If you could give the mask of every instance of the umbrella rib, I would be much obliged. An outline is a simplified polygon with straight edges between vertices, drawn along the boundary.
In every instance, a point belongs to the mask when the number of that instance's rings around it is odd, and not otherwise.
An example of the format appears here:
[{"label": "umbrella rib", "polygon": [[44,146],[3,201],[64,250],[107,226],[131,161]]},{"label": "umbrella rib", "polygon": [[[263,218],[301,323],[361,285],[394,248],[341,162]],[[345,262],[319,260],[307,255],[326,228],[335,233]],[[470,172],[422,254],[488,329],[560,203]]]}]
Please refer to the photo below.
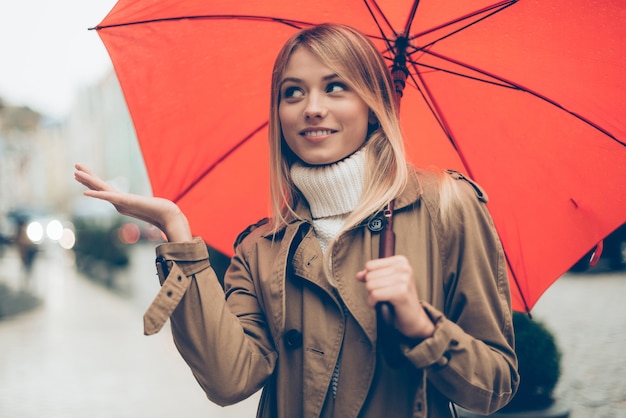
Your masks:
[{"label": "umbrella rib", "polygon": [[375,0],[367,1],[369,0],[364,0],[364,3],[370,14],[381,35],[381,39],[387,44],[388,50],[393,50],[393,46],[390,37],[386,36],[384,31],[378,19],[376,14],[370,5],[371,4],[382,18],[389,29],[393,34],[393,39],[397,38],[398,34],[397,33],[390,22],[385,15],[380,7]]},{"label": "umbrella rib", "polygon": [[189,16],[182,16],[162,18],[149,19],[130,22],[118,23],[106,25],[98,25],[88,29],[91,30],[99,30],[118,27],[127,26],[173,21],[183,20],[188,19],[192,20],[211,19],[230,19],[253,20],[266,21],[280,23],[299,29],[305,26],[310,26],[314,24],[307,22],[266,16],[246,15],[191,15]]},{"label": "umbrella rib", "polygon": [[406,22],[404,32],[405,36],[408,36],[409,33],[418,7],[419,5],[420,0],[415,0],[412,7]]},{"label": "umbrella rib", "polygon": [[[434,97],[420,73],[416,71],[408,75],[413,81],[415,87],[419,91],[432,114],[457,153],[463,165],[467,171],[467,174],[473,177],[471,170],[462,152],[459,148],[443,115],[443,114]],[[419,78],[419,84],[418,82],[415,77]],[[416,64],[410,63],[414,66]]]},{"label": "umbrella rib", "polygon": [[[410,56],[419,52],[425,51],[437,43],[454,35],[488,18],[512,5],[512,4],[520,0],[510,0],[487,7],[473,12],[439,25],[417,34],[412,35],[409,39],[410,40],[408,48],[412,51],[407,53],[407,58]],[[411,42],[415,42],[415,40],[421,37],[448,27],[463,21],[485,13],[485,12],[490,11],[492,12],[461,27],[434,40],[426,44],[418,46],[414,46]]]},{"label": "umbrella rib", "polygon": [[410,60],[409,62],[413,65],[430,69],[465,78],[472,80],[478,81],[484,83],[515,90],[521,90],[513,85],[508,84],[504,82],[498,82],[463,73],[446,69],[439,67],[418,62],[419,61]]},{"label": "umbrella rib", "polygon": [[[458,74],[458,73],[431,66],[429,68],[454,74],[479,81],[517,90],[527,93],[562,110],[595,129],[621,145],[626,146],[626,144],[604,128],[585,117],[569,109],[552,99],[536,91],[522,85],[506,79],[495,74],[471,65],[440,54],[430,50],[423,50],[422,52],[442,60],[442,61],[452,63],[461,67],[475,72],[498,81],[499,83],[494,82],[467,75]],[[423,63],[418,65],[426,66]]]},{"label": "umbrella rib", "polygon": [[177,196],[173,200],[175,203],[180,201],[184,197],[203,179],[212,171],[222,162],[224,161],[238,149],[242,146],[249,140],[268,125],[268,120],[259,126],[251,132],[229,150],[204,171],[190,184]]},{"label": "umbrella rib", "polygon": [[[448,128],[438,113],[438,112],[433,106],[432,97],[424,92],[425,89],[427,89],[420,75],[416,71],[415,75],[414,73],[409,74],[409,77],[413,80],[413,84],[420,94],[424,100],[432,114],[441,128],[444,132],[446,136],[450,141],[455,150],[457,150],[456,145],[452,139]],[[415,78],[416,74],[419,79],[424,87],[424,89],[422,89]],[[466,164],[463,162],[464,166]]]},{"label": "umbrella rib", "polygon": [[415,34],[410,37],[411,41],[455,24],[480,15],[488,13],[476,20],[474,20],[457,29],[438,38],[416,49],[423,50],[428,48],[438,42],[454,35],[498,13],[503,11],[518,2],[520,0],[507,0],[475,11],[434,27],[420,33]]}]

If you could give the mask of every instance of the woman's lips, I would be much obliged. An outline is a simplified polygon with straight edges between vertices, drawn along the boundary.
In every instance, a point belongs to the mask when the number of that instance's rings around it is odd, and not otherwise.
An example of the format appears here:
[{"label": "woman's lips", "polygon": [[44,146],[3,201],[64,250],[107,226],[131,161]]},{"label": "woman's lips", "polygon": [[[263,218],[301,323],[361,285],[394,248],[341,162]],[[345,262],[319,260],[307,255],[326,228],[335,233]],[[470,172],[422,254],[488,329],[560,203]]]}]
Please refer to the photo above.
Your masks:
[{"label": "woman's lips", "polygon": [[316,128],[314,129],[308,129],[301,131],[300,135],[312,142],[321,142],[337,131],[325,128]]}]

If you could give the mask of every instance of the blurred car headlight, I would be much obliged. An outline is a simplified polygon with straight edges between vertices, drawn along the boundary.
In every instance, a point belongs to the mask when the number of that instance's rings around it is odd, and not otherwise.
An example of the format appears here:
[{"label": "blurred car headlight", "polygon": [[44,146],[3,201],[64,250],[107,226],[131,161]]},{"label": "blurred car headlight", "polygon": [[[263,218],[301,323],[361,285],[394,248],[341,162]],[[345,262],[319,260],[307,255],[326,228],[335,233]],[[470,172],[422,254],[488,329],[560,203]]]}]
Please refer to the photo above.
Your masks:
[{"label": "blurred car headlight", "polygon": [[62,224],[58,219],[53,219],[47,223],[46,228],[46,234],[49,239],[53,241],[59,241],[63,234],[64,229]]},{"label": "blurred car headlight", "polygon": [[73,248],[75,244],[76,240],[75,234],[72,229],[68,228],[64,228],[62,231],[62,235],[60,239],[59,238],[59,243],[61,247],[68,250]]},{"label": "blurred car headlight", "polygon": [[38,243],[42,242],[44,235],[44,229],[42,224],[38,221],[33,221],[28,224],[26,231],[26,235],[33,243]]}]

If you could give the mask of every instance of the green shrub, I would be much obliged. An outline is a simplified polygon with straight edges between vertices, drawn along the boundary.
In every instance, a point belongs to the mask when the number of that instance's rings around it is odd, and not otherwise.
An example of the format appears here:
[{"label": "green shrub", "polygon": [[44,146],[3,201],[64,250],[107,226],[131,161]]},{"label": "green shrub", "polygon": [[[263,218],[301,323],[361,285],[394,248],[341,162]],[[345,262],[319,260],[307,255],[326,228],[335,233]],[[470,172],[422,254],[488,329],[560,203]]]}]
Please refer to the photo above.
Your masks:
[{"label": "green shrub", "polygon": [[513,322],[515,333],[515,348],[518,358],[518,365],[520,377],[520,384],[517,393],[511,402],[502,411],[512,411],[540,409],[550,406],[554,402],[553,392],[559,379],[561,371],[560,367],[561,353],[552,334],[543,323],[529,317],[527,313],[513,312]]},{"label": "green shrub", "polygon": [[121,221],[109,222],[96,222],[92,220],[79,219],[74,221],[76,232],[76,243],[73,249],[76,254],[77,259],[103,262],[112,267],[125,267],[129,262],[129,251],[127,246],[121,242],[118,236],[118,230],[121,225]]}]

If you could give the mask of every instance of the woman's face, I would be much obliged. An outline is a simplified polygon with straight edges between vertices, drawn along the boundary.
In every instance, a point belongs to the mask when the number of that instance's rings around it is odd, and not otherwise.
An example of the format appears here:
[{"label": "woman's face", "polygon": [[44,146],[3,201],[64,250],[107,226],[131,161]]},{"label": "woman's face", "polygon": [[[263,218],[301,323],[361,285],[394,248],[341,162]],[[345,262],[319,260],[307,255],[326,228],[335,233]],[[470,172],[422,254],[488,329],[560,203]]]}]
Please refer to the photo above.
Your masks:
[{"label": "woman's face", "polygon": [[280,84],[280,94],[279,115],[283,135],[290,149],[307,164],[316,165],[330,164],[342,159],[359,149],[364,142],[367,134],[369,109],[366,103],[353,91],[329,68],[310,52],[303,47],[295,51],[290,58]]}]

